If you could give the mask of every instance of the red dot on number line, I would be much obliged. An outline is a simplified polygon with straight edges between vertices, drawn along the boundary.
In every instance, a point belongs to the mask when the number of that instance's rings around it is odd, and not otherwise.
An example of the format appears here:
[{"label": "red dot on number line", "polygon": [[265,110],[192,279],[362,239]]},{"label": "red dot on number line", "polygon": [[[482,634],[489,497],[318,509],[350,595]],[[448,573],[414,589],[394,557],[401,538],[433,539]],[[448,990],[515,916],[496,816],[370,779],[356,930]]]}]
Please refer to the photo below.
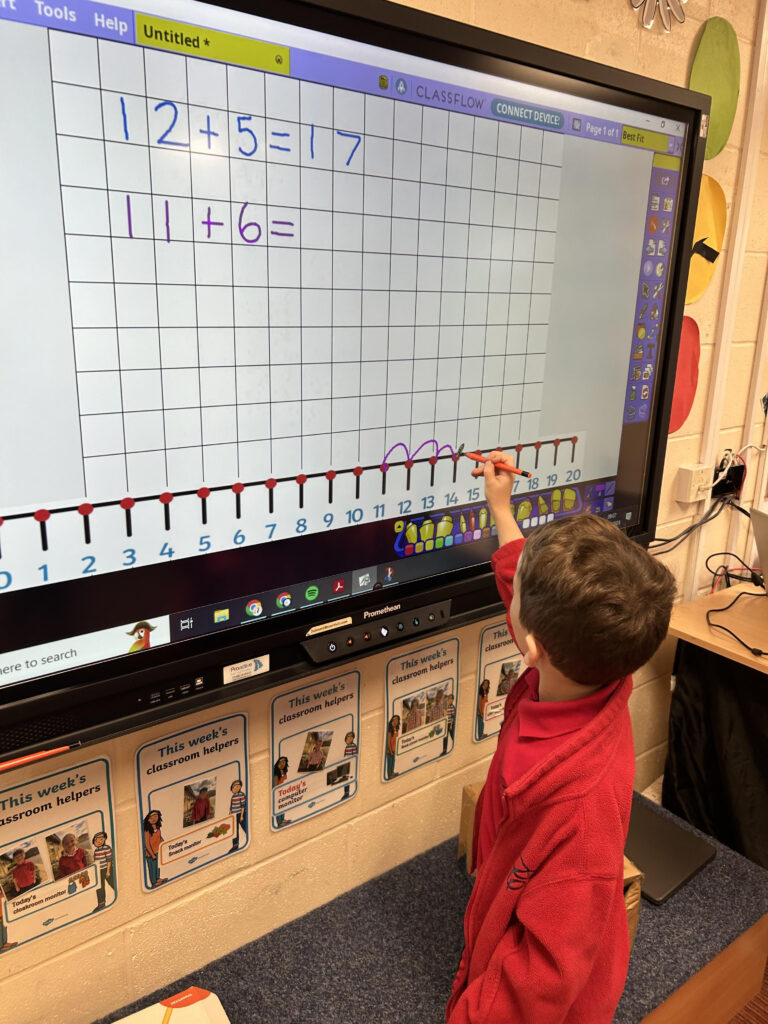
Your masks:
[{"label": "red dot on number line", "polygon": [[0,517],[0,526],[2,526],[4,521],[2,517]]},{"label": "red dot on number line", "polygon": [[325,475],[327,480],[332,481],[336,478],[336,471],[332,470],[328,470]]},{"label": "red dot on number line", "polygon": [[235,494],[239,494],[243,492],[246,486],[241,482],[237,482],[232,485],[232,490]]},{"label": "red dot on number line", "polygon": [[561,442],[560,439],[555,438],[552,443],[556,447],[558,447]]},{"label": "red dot on number line", "polygon": [[515,447],[515,451],[519,454],[522,450],[523,449],[523,445],[518,443]]},{"label": "red dot on number line", "polygon": [[542,446],[542,442],[538,441],[537,440],[534,444],[534,449],[539,450]]},{"label": "red dot on number line", "polygon": [[354,475],[358,477],[362,475],[363,471],[363,467],[359,466],[356,466],[353,470],[353,475]]},{"label": "red dot on number line", "polygon": [[82,503],[78,508],[78,512],[83,516],[88,516],[92,514],[95,508],[89,503]]},{"label": "red dot on number line", "polygon": [[576,436],[574,436],[570,439],[573,444],[577,443],[578,439],[578,437]]},{"label": "red dot on number line", "polygon": [[197,492],[197,496],[201,499],[206,499],[210,496],[211,492],[209,488],[205,487],[200,487]]},{"label": "red dot on number line", "polygon": [[35,511],[33,517],[37,522],[41,523],[47,521],[50,517],[51,514],[49,510],[42,509]]},{"label": "red dot on number line", "polygon": [[307,476],[304,474],[299,474],[296,478],[296,483],[300,485],[300,486],[306,484],[307,480]]},{"label": "red dot on number line", "polygon": [[413,460],[410,459],[405,461],[405,466],[408,470],[412,468],[414,464]]},{"label": "red dot on number line", "polygon": [[165,505],[168,505],[173,499],[173,494],[169,492],[164,492],[158,496],[158,500]]},{"label": "red dot on number line", "polygon": [[380,469],[382,473],[386,473],[388,471],[389,467],[387,464],[383,463],[380,467]]},{"label": "red dot on number line", "polygon": [[436,456],[431,456],[428,461],[430,465],[434,467],[437,463],[437,461],[438,461]]},{"label": "red dot on number line", "polygon": [[276,487],[277,481],[275,478],[270,478],[265,481],[265,485],[268,489],[272,490]]},{"label": "red dot on number line", "polygon": [[127,511],[132,509],[135,505],[135,500],[130,497],[126,497],[120,501],[120,506],[122,509]]}]

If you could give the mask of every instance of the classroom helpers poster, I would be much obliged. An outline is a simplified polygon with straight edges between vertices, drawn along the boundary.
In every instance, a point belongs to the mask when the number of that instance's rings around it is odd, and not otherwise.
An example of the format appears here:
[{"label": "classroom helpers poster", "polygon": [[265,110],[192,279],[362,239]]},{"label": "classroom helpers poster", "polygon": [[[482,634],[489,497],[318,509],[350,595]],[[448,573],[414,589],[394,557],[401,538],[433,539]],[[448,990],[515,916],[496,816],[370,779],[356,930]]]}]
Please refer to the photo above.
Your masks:
[{"label": "classroom helpers poster", "polygon": [[244,713],[209,721],[141,746],[137,754],[140,843],[142,852],[142,883],[145,891],[150,891],[224,857],[241,851],[248,846],[248,785],[247,720]]},{"label": "classroom helpers poster", "polygon": [[394,657],[387,663],[386,680],[386,698],[387,718],[385,739],[383,779],[387,781],[450,753],[454,744],[456,707],[458,703],[458,667],[459,639],[450,639]]},{"label": "classroom helpers poster", "polygon": [[524,669],[521,653],[511,637],[506,621],[502,621],[487,627],[481,632],[478,672],[478,685],[475,697],[474,740],[478,742],[498,734],[502,724],[506,697],[512,686]]},{"label": "classroom helpers poster", "polygon": [[358,785],[358,756],[360,675],[353,671],[343,675],[307,685],[278,695],[272,702],[271,828],[277,830],[292,825],[331,808],[354,796]]},{"label": "classroom helpers poster", "polygon": [[109,762],[101,758],[0,791],[0,946],[4,952],[110,907],[117,896],[114,831]]}]

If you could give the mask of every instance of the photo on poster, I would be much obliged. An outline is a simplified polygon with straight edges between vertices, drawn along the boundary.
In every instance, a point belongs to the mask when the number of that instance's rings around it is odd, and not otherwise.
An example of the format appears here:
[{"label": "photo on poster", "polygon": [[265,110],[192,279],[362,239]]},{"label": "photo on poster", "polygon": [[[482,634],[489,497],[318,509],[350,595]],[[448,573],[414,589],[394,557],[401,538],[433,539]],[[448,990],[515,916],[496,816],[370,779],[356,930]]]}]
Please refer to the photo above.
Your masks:
[{"label": "photo on poster", "polygon": [[[114,861],[113,818],[108,762],[103,758],[0,791],[0,952],[5,952],[111,906],[117,897],[117,881]],[[35,831],[29,832],[30,823],[34,823]]]},{"label": "photo on poster", "polygon": [[385,736],[383,778],[387,781],[450,753],[454,746],[458,680],[459,640],[452,639],[391,659],[387,665],[386,686],[387,727]]},{"label": "photo on poster", "polygon": [[137,751],[137,777],[142,857],[141,872],[143,889],[148,892],[246,848],[248,844],[247,743],[247,720],[243,713],[206,722],[144,745]]},{"label": "photo on poster", "polygon": [[329,810],[356,794],[358,783],[359,673],[355,671],[338,677],[311,683],[278,695],[272,702],[271,827],[275,831],[298,823],[316,814]]},{"label": "photo on poster", "polygon": [[506,621],[486,627],[481,634],[473,737],[476,743],[497,735],[502,725],[506,697],[525,668],[521,653],[512,639]]},{"label": "photo on poster", "polygon": [[308,733],[298,768],[299,772],[318,771],[325,767],[334,734],[332,729],[325,731],[313,731]]},{"label": "photo on poster", "polygon": [[184,786],[183,797],[184,802],[183,823],[185,828],[198,824],[211,818],[215,817],[216,799],[216,781],[215,776],[213,779],[205,778]]}]

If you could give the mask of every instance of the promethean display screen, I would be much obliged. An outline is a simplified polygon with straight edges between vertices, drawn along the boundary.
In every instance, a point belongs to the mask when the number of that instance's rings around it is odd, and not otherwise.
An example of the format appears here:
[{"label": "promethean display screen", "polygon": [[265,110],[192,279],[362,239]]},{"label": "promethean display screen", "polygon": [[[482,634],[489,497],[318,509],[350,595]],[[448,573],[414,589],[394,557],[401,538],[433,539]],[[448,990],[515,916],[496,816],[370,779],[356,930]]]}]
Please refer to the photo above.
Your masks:
[{"label": "promethean display screen", "polygon": [[653,532],[691,225],[701,161],[701,97],[386,4],[366,5],[365,17],[280,1],[263,6],[270,19],[199,3],[150,0],[137,10],[72,0],[63,5],[15,0],[0,7],[2,282],[0,376],[0,699],[13,703],[78,687],[120,690],[173,675],[174,660],[253,645],[253,673],[268,681],[269,651],[298,641],[326,622],[397,602],[438,600],[441,587],[487,587],[496,531],[465,451],[503,446],[527,476],[516,476],[513,506],[523,530],[559,516],[594,510],[643,540]]}]

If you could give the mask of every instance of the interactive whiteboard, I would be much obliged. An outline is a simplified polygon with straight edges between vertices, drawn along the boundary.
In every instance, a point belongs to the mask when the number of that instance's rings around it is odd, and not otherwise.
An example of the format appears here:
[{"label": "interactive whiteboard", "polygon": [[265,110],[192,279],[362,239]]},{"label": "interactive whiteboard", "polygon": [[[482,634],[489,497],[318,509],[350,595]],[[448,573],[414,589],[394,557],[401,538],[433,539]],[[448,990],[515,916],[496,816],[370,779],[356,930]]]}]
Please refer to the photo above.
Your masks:
[{"label": "interactive whiteboard", "polygon": [[[68,582],[77,606],[87,579],[109,576],[113,607],[102,582],[82,627],[47,620],[1,640],[6,684],[129,652],[124,636],[135,622],[151,620],[154,647],[488,560],[496,530],[460,450],[505,448],[530,476],[517,478],[513,502],[523,528],[586,508],[613,517],[626,529],[640,523],[660,368],[660,333],[667,314],[691,117],[621,94],[588,98],[577,81],[544,85],[491,61],[494,73],[408,52],[193,3],[152,2],[142,12],[78,2],[58,8],[19,0],[0,8],[3,243],[0,264],[4,292],[0,384],[0,599]],[[136,597],[142,571],[181,563],[188,579],[202,578],[181,604],[148,584]],[[206,566],[220,552],[241,553],[263,569],[243,590]],[[40,657],[61,656],[75,636],[71,666]],[[333,569],[317,552],[334,550]]]}]

